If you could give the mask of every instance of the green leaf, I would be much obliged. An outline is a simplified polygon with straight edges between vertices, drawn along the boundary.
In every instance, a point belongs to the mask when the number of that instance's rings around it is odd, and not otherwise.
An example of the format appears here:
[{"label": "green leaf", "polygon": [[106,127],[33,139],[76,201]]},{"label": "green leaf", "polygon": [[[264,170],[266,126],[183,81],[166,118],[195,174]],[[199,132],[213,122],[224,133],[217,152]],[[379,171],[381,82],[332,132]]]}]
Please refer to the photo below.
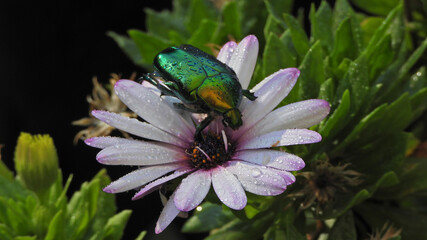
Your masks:
[{"label": "green leaf", "polygon": [[197,211],[192,217],[187,220],[182,229],[183,232],[192,232],[192,233],[209,231],[213,229],[222,227],[233,219],[234,219],[234,215],[229,211],[223,209],[222,206],[208,202],[206,202],[201,205],[202,209],[201,211]]},{"label": "green leaf", "polygon": [[11,198],[15,200],[21,200],[25,199],[30,195],[35,196],[32,192],[25,188],[19,183],[14,179],[10,179],[1,175],[0,176],[0,197],[9,198]]},{"label": "green leaf", "polygon": [[329,102],[332,102],[335,95],[335,84],[332,78],[330,78],[328,79],[320,85],[319,94],[317,98],[325,100]]},{"label": "green leaf", "polygon": [[[81,197],[80,201],[76,207],[81,207],[86,210],[80,213],[84,214],[83,217],[82,224],[77,227],[77,232],[82,232],[84,239],[88,239],[92,236],[102,236],[101,233],[105,233],[105,227],[109,220],[110,222],[112,217],[113,217],[116,211],[114,196],[110,194],[105,193],[101,191],[101,186],[107,185],[110,181],[105,169],[103,169],[87,184],[83,184],[80,193],[82,197]],[[70,202],[70,206],[73,202],[74,195]],[[85,223],[86,218],[89,222]]]},{"label": "green leaf", "polygon": [[403,66],[401,68],[399,72],[399,75],[398,79],[403,79],[409,71],[415,64],[424,53],[427,47],[427,37],[421,44],[411,55],[407,60]]},{"label": "green leaf", "polygon": [[298,80],[297,84],[299,84],[299,100],[311,99],[317,97],[319,93],[319,89],[321,84],[325,81],[325,77],[323,63],[323,56],[321,48],[319,41],[314,43],[305,56],[299,68],[301,72],[301,74]]},{"label": "green leaf", "polygon": [[157,54],[157,53],[166,48],[170,45],[162,39],[153,35],[148,34],[144,32],[137,30],[129,30],[128,33],[131,38],[134,42],[139,50],[139,52],[145,65],[143,66],[150,65],[151,67],[151,64],[154,58]]},{"label": "green leaf", "polygon": [[402,14],[403,9],[402,5],[399,5],[390,12],[382,23],[375,32],[369,42],[366,48],[366,54],[370,55],[370,52],[373,51],[374,47],[377,43],[381,41],[381,39],[385,36],[387,31],[389,31],[390,27],[394,21],[395,22]]},{"label": "green leaf", "polygon": [[396,206],[393,204],[388,204],[372,202],[366,202],[356,208],[357,213],[362,219],[365,222],[374,229],[381,229],[387,221],[391,225],[396,229],[403,229],[402,234],[401,232],[402,239],[427,239],[427,233],[425,230],[425,226],[427,226],[427,216],[423,213],[416,210],[411,210]]},{"label": "green leaf", "polygon": [[334,41],[332,29],[332,11],[327,1],[322,1],[320,7],[316,12],[314,9],[314,5],[312,5],[311,11],[309,16],[311,23],[311,37],[313,38],[313,42],[319,40],[321,45],[328,53],[331,52],[334,44]]},{"label": "green leaf", "polygon": [[135,240],[143,240],[147,233],[147,231],[142,231]]},{"label": "green leaf", "polygon": [[279,23],[280,23],[283,28],[287,28],[284,20],[282,16],[283,13],[290,13],[292,9],[293,1],[291,0],[265,0],[265,3],[268,11],[273,18]]},{"label": "green leaf", "polygon": [[344,58],[355,59],[360,54],[362,46],[361,34],[358,25],[354,19],[354,17],[352,17],[344,20],[339,26],[336,32],[333,49],[331,53],[331,57],[332,65],[336,67]]},{"label": "green leaf", "polygon": [[[265,40],[266,39],[268,39],[271,34],[278,36],[280,36],[284,30],[274,19],[272,16],[273,15],[269,15],[267,19],[266,23],[263,30]],[[266,45],[268,44],[267,42]]]},{"label": "green leaf", "polygon": [[[278,240],[283,239],[302,240],[306,239],[304,235],[297,230],[296,216],[295,210],[293,208],[283,209],[283,210],[279,212],[274,223],[267,231],[264,235],[264,239],[275,239],[271,237],[274,237]],[[282,203],[282,204],[286,206],[286,203]]]},{"label": "green leaf", "polygon": [[1,222],[6,224],[14,231],[21,234],[28,234],[34,232],[35,227],[32,221],[33,220],[27,216],[31,216],[33,211],[34,211],[37,200],[31,196],[26,199],[19,199],[18,201],[11,198],[0,197],[0,218]]},{"label": "green leaf", "polygon": [[[1,158],[1,151],[0,154],[0,176],[1,176],[8,180],[12,181],[14,177],[14,175],[12,171],[8,169],[8,168],[4,163]],[[0,144],[0,152],[2,147]]]},{"label": "green leaf", "polygon": [[44,240],[45,240],[66,239],[66,235],[67,237],[65,230],[67,226],[64,214],[64,212],[60,210],[56,214],[53,218],[49,225],[48,229],[47,234]]},{"label": "green leaf", "polygon": [[354,239],[355,240],[357,239],[357,235],[354,220],[353,213],[352,211],[348,211],[337,219],[330,232],[328,238],[331,239],[343,239],[350,240]]},{"label": "green leaf", "polygon": [[192,37],[188,40],[188,44],[190,44],[199,48],[204,51],[209,53],[211,52],[210,48],[205,44],[211,42],[215,36],[215,33],[218,26],[216,22],[211,20],[203,19],[198,29],[193,33]]},{"label": "green leaf", "polygon": [[217,240],[227,239],[231,240],[246,239],[259,239],[262,235],[268,228],[272,223],[274,219],[276,213],[272,211],[267,211],[259,214],[251,220],[244,221],[239,219],[236,219],[225,225],[221,228],[217,230],[205,239],[208,240]]},{"label": "green leaf", "polygon": [[392,172],[387,172],[378,179],[374,179],[374,184],[358,191],[356,194],[349,192],[336,192],[334,199],[331,203],[331,207],[325,209],[322,215],[317,216],[322,219],[326,219],[335,218],[341,216],[348,211],[354,207],[362,203],[366,200],[372,197],[375,192],[381,187],[385,186],[389,186],[397,183],[398,181],[397,176]]},{"label": "green leaf", "polygon": [[[257,36],[261,36],[263,28],[265,24],[265,20],[269,14],[265,6],[264,1],[252,0],[248,1],[235,1],[237,4],[239,13],[241,14],[241,20],[242,32],[243,36],[250,34],[253,34]],[[261,37],[260,41],[260,45],[264,46],[265,42]]]},{"label": "green leaf", "polygon": [[361,106],[365,103],[366,97],[368,96],[370,88],[369,89],[368,68],[366,56],[362,55],[354,61],[350,63],[348,70],[343,79],[341,79],[337,88],[337,97],[334,102],[334,106],[340,99],[338,97],[347,89],[349,89],[351,93],[352,99],[352,108],[353,114],[358,111]]},{"label": "green leaf", "polygon": [[413,116],[411,122],[419,118],[427,109],[427,87],[424,88],[420,90],[412,96],[410,100],[413,112]]},{"label": "green leaf", "polygon": [[363,34],[363,42],[365,46],[368,46],[369,43],[374,34],[381,25],[384,20],[384,18],[380,17],[366,17],[361,23],[361,27]]},{"label": "green leaf", "polygon": [[399,178],[400,182],[396,185],[393,185],[378,192],[375,197],[378,199],[401,199],[411,194],[427,189],[427,175],[425,174],[425,170],[427,167],[427,158],[407,158],[405,162],[401,169]]},{"label": "green leaf", "polygon": [[[157,12],[151,9],[147,8],[144,10],[146,14],[146,20],[147,32],[154,35],[161,37],[164,39],[168,39],[170,31],[174,31],[185,37],[189,37],[189,33],[183,24],[186,15],[179,15],[175,10],[172,14],[168,9],[161,12]],[[173,1],[174,5],[175,5],[177,1]]]},{"label": "green leaf", "polygon": [[78,238],[84,235],[91,225],[92,219],[96,213],[98,205],[97,205],[101,189],[100,181],[101,181],[98,174],[92,181],[88,183],[86,182],[82,184],[80,191],[75,192],[72,197],[67,207],[67,211],[69,215],[67,217],[69,222],[67,223],[70,232],[66,233],[75,238]]},{"label": "green leaf", "polygon": [[364,173],[364,183],[367,184],[378,180],[378,176],[390,171],[399,172],[401,168],[405,158],[407,140],[409,135],[402,132],[392,134],[382,137],[375,141],[363,146],[357,146],[351,145],[352,150],[346,150],[345,154],[347,155],[346,161],[351,162],[354,169],[359,172]]},{"label": "green leaf", "polygon": [[121,239],[127,222],[131,214],[131,210],[124,210],[110,218],[106,224],[103,230],[103,234],[102,239],[114,240],[118,240]]},{"label": "green leaf", "polygon": [[373,82],[384,69],[392,63],[394,56],[394,52],[391,45],[391,37],[388,33],[374,48],[371,55],[367,55],[368,63],[370,67],[369,72],[369,76],[370,82]]},{"label": "green leaf", "polygon": [[185,22],[188,31],[192,34],[197,31],[200,31],[200,26],[203,21],[203,20],[207,20],[214,21],[216,24],[216,20],[218,13],[216,9],[210,1],[196,0],[191,0],[191,3],[187,14],[187,18]]},{"label": "green leaf", "polygon": [[37,236],[18,236],[13,239],[15,240],[36,240],[37,238]]},{"label": "green leaf", "polygon": [[[62,173],[58,174],[58,181],[61,186],[57,188],[62,190],[60,194],[58,195],[54,204],[54,205],[58,210],[61,209],[65,211],[65,209],[67,205],[67,196],[66,194],[71,183],[73,176],[74,175],[70,175],[67,180],[67,181],[64,186],[62,186]],[[52,203],[53,201],[55,199],[52,199]],[[60,178],[61,178],[60,181],[59,178]]]},{"label": "green leaf", "polygon": [[359,122],[352,131],[339,146],[335,151],[340,151],[352,149],[356,150],[362,146],[371,142],[401,131],[409,124],[412,118],[412,114],[409,96],[408,94],[404,94],[390,105],[385,104],[377,108]]},{"label": "green leaf", "polygon": [[242,34],[241,23],[241,17],[239,11],[238,13],[237,3],[233,1],[231,1],[226,3],[224,7],[222,12],[224,25],[224,29],[223,30],[227,35],[232,36],[236,39],[241,39],[243,38]]},{"label": "green leaf", "polygon": [[9,240],[13,240],[15,234],[13,230],[3,223],[0,223],[0,239]]},{"label": "green leaf", "polygon": [[273,73],[281,69],[291,67],[296,67],[296,59],[280,39],[274,33],[270,33],[263,53],[263,59],[262,57],[263,62],[262,67],[263,76],[268,76]]},{"label": "green leaf", "polygon": [[333,139],[345,125],[349,118],[350,104],[351,103],[350,98],[350,93],[347,89],[343,94],[339,104],[337,108],[335,110],[325,122],[325,124],[320,126],[319,128],[319,132],[324,138]]},{"label": "green leaf", "polygon": [[148,62],[143,60],[142,56],[138,50],[138,48],[135,42],[131,39],[127,37],[123,36],[111,31],[107,32],[107,35],[112,38],[123,51],[129,58],[133,63],[139,66],[144,66],[144,64]]},{"label": "green leaf", "polygon": [[333,28],[334,30],[337,29],[339,25],[341,25],[343,21],[353,15],[354,13],[353,9],[352,9],[347,0],[336,0],[333,12]]},{"label": "green leaf", "polygon": [[400,0],[352,0],[352,1],[356,6],[365,11],[370,13],[379,15],[386,16],[394,7],[400,3]]},{"label": "green leaf", "polygon": [[415,94],[420,91],[420,89],[427,87],[427,77],[426,68],[427,67],[423,66],[419,68],[419,70],[414,73],[410,78],[405,87],[405,91],[412,95]]},{"label": "green leaf", "polygon": [[306,54],[310,47],[309,46],[309,42],[306,34],[301,26],[298,22],[293,16],[288,14],[284,14],[284,18],[286,22],[286,23],[290,30],[293,43],[298,54],[302,57]]}]

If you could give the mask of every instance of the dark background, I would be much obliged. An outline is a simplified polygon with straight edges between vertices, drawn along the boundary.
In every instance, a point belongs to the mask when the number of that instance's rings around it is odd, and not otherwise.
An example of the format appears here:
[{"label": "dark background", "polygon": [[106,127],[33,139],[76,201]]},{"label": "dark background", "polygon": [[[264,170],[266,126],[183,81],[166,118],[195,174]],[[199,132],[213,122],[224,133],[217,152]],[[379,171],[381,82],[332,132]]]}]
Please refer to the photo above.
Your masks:
[{"label": "dark background", "polygon": [[[110,30],[124,35],[129,28],[145,29],[143,8],[148,7],[156,10],[171,9],[171,1],[116,1],[108,0],[97,2],[88,1],[83,3],[70,0],[51,2],[29,1],[25,2],[8,0],[0,2],[0,143],[6,145],[2,150],[2,160],[13,169],[13,153],[17,138],[22,131],[34,134],[48,134],[54,138],[64,176],[74,175],[69,194],[80,188],[81,182],[88,181],[103,167],[94,159],[98,150],[86,146],[81,142],[73,146],[73,137],[81,128],[70,125],[72,121],[88,116],[88,105],[85,97],[92,92],[91,78],[96,75],[101,82],[107,82],[110,73],[121,73],[125,77],[136,71],[140,74],[144,71],[137,67],[125,56],[112,39],[105,35]],[[133,213],[128,223],[123,239],[134,239],[141,230],[149,230],[146,239],[200,239],[201,235],[182,235],[178,234],[184,219],[176,219],[163,234],[154,237],[154,226],[162,208],[158,194],[154,193],[139,201],[131,201],[133,192],[119,194],[116,198],[119,210],[132,209]],[[128,167],[108,167],[108,172],[112,179],[116,179],[130,171]],[[297,7],[304,6],[307,10],[311,1],[295,1],[300,6],[295,6],[295,13]],[[317,5],[321,1],[315,1]]]}]

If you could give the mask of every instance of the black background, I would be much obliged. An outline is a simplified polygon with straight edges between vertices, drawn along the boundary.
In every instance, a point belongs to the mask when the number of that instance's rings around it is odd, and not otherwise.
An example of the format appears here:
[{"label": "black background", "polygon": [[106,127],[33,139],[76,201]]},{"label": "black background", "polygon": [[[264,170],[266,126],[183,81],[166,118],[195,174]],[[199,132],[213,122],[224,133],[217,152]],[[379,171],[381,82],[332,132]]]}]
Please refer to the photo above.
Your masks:
[{"label": "black background", "polygon": [[[73,146],[73,137],[81,128],[70,125],[72,121],[87,116],[89,108],[85,98],[92,90],[91,78],[96,75],[101,82],[107,82],[110,73],[121,73],[125,77],[136,71],[140,74],[144,71],[137,67],[125,56],[112,39],[105,35],[110,30],[124,35],[128,29],[135,28],[144,30],[145,15],[142,8],[148,7],[156,10],[171,9],[171,1],[116,1],[108,0],[97,2],[89,1],[80,3],[76,1],[69,0],[53,2],[27,1],[27,2],[7,0],[0,3],[0,143],[5,145],[2,151],[2,159],[12,169],[14,147],[20,132],[48,134],[53,137],[58,153],[64,178],[70,174],[74,175],[70,190],[70,194],[78,189],[83,181],[88,181],[103,167],[94,159],[98,150],[88,147],[81,142]],[[116,195],[119,210],[132,209],[133,213],[128,223],[123,239],[134,239],[141,230],[149,230],[146,239],[199,239],[203,235],[183,235],[178,233],[184,220],[176,219],[163,234],[154,236],[154,226],[162,208],[158,194],[154,193],[139,201],[131,201],[133,192]],[[108,167],[108,172],[113,180],[132,170],[126,167]],[[310,1],[300,1],[299,5],[308,9]]]}]

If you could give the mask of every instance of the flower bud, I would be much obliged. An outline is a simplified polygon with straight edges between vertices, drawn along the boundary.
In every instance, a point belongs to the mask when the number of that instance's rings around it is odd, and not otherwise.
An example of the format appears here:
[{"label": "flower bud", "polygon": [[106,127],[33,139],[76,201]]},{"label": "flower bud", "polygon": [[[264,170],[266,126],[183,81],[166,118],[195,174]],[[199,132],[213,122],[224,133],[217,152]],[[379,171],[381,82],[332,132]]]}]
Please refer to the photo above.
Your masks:
[{"label": "flower bud", "polygon": [[37,192],[47,190],[56,180],[58,172],[58,157],[52,138],[48,135],[33,135],[26,133],[20,133],[15,151],[15,167],[19,178],[27,188]]}]

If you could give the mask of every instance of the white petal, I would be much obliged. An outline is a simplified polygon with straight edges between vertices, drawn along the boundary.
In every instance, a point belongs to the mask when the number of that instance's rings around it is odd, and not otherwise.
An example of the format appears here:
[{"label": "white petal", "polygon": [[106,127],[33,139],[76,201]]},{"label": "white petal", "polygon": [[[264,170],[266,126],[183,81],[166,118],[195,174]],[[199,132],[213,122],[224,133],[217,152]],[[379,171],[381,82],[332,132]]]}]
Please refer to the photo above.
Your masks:
[{"label": "white petal", "polygon": [[174,198],[175,206],[182,211],[191,211],[201,203],[206,196],[209,191],[211,183],[211,172],[203,170],[199,170],[189,175],[184,179],[182,181],[178,188],[177,187],[176,193]]},{"label": "white petal", "polygon": [[142,118],[151,124],[165,131],[187,140],[191,140],[195,131],[194,126],[182,117],[164,100],[150,90],[135,82],[126,80],[120,80],[115,85],[115,90],[120,99],[133,111],[139,115]]},{"label": "white petal", "polygon": [[142,168],[134,171],[114,181],[106,187],[104,189],[105,192],[112,193],[117,193],[127,191],[144,185],[170,172],[175,170],[181,166],[178,164],[167,164],[169,165],[154,166]]},{"label": "white petal", "polygon": [[304,168],[305,164],[303,160],[299,157],[295,155],[281,151],[274,150],[270,149],[258,149],[254,150],[247,150],[239,151],[234,154],[233,159],[241,160],[255,164],[260,165],[266,166],[282,170],[291,171],[296,171]]},{"label": "white petal", "polygon": [[230,161],[226,169],[235,174],[245,190],[258,195],[269,196],[277,195],[283,193],[286,188],[287,184],[285,180],[281,175],[279,170],[274,169],[253,164],[241,161]]},{"label": "white petal", "polygon": [[328,115],[330,108],[328,102],[323,100],[317,99],[308,100],[294,103],[282,107],[277,109],[270,113],[264,118],[252,127],[249,131],[243,135],[248,138],[259,135],[275,131],[293,128],[307,128],[312,126],[318,123],[322,120]]},{"label": "white petal", "polygon": [[217,57],[218,60],[224,63],[229,66],[230,61],[233,55],[233,53],[237,46],[236,42],[232,41],[229,41],[222,47]]},{"label": "white petal", "polygon": [[263,118],[277,106],[289,93],[293,87],[299,75],[299,70],[295,68],[290,68],[281,70],[271,75],[265,79],[252,90],[256,89],[254,94],[258,97],[255,101],[251,101],[244,98],[240,107],[242,110],[242,118],[244,125],[237,130],[236,136],[240,136],[244,132],[251,127],[256,123]]},{"label": "white petal", "polygon": [[187,143],[181,140],[177,137],[169,133],[163,131],[157,128],[150,124],[140,121],[136,119],[123,116],[122,115],[105,111],[95,110],[92,111],[92,115],[102,121],[116,128],[135,135],[143,138],[169,143],[180,146],[186,146]]},{"label": "white petal", "polygon": [[115,145],[108,147],[100,151],[97,155],[97,159],[100,163],[108,165],[136,165],[140,166],[149,165],[156,165],[180,161],[184,161],[187,157],[183,150],[179,148],[168,145],[157,143],[140,141],[132,144],[127,144]]},{"label": "white petal", "polygon": [[219,199],[227,206],[231,208],[236,210],[240,210],[245,207],[247,202],[247,198],[242,186],[235,176],[228,171],[224,167],[218,166],[212,170],[212,184],[215,191]]},{"label": "white petal", "polygon": [[255,66],[257,58],[259,48],[259,44],[257,38],[253,35],[249,35],[242,40],[234,51],[230,61],[228,65],[235,71],[238,78],[241,84],[243,89],[246,89],[249,85]]},{"label": "white petal", "polygon": [[291,173],[286,171],[280,171],[279,173],[285,180],[287,184],[288,185],[289,185],[295,182],[296,181],[296,177]]},{"label": "white petal", "polygon": [[194,170],[192,169],[178,169],[173,173],[169,175],[158,179],[148,184],[139,191],[133,196],[132,200],[136,200],[141,198],[147,195],[155,190],[163,184],[180,176],[190,172]]},{"label": "white petal", "polygon": [[305,144],[315,143],[321,141],[321,136],[317,132],[305,129],[287,129],[285,130],[277,131],[245,140],[246,139],[241,139],[241,142],[237,148],[237,150],[250,149],[267,148],[292,145]]},{"label": "white petal", "polygon": [[158,220],[156,224],[155,231],[156,235],[162,232],[175,218],[180,212],[181,211],[175,207],[174,200],[175,192],[174,192],[169,199],[169,200],[163,209]]},{"label": "white petal", "polygon": [[117,137],[113,137],[107,136],[105,137],[95,137],[87,139],[84,142],[89,146],[102,149],[107,147],[115,145],[128,144],[132,144],[140,142],[139,140],[129,139]]}]

